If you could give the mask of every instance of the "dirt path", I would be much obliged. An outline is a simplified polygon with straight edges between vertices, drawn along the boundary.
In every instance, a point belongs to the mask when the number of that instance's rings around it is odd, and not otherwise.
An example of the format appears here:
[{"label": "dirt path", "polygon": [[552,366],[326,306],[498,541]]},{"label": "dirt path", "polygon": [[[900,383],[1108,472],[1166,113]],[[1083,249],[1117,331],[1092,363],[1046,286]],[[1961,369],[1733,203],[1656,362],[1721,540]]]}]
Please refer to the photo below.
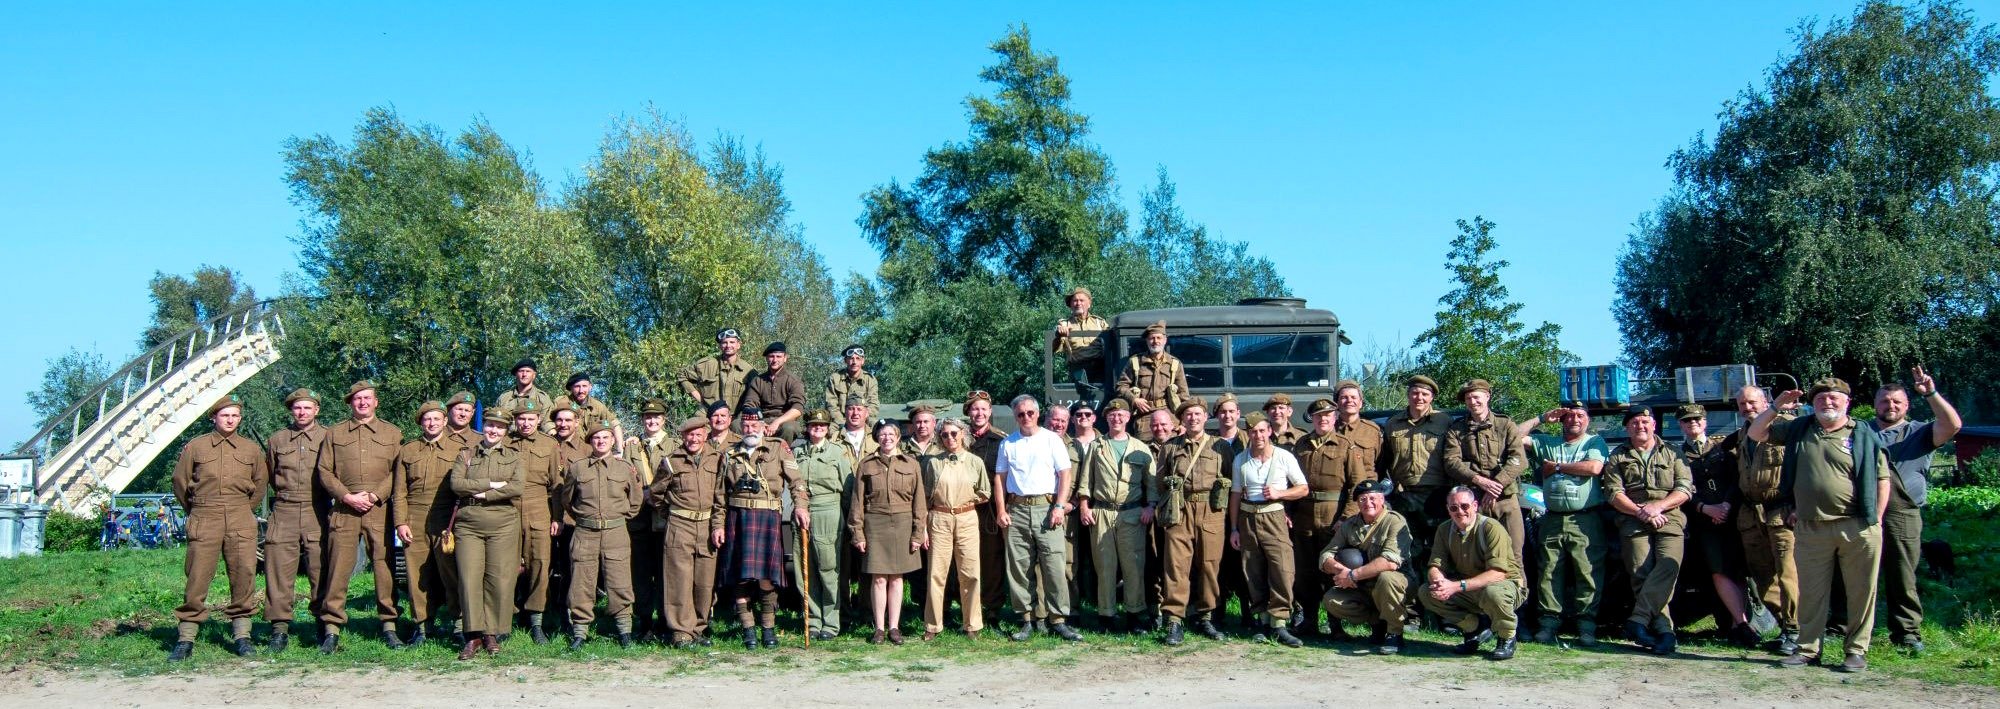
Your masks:
[{"label": "dirt path", "polygon": [[1929,707],[2000,706],[2000,691],[1981,687],[1941,687],[1875,674],[1848,676],[1821,669],[1784,670],[1766,663],[1691,654],[1668,661],[1633,655],[1578,655],[1499,664],[1465,658],[1376,658],[1234,646],[1165,656],[1124,653],[1055,655],[972,664],[940,659],[897,666],[872,662],[866,653],[812,654],[802,651],[715,661],[653,658],[596,665],[566,662],[504,666],[452,665],[420,679],[382,671],[336,671],[254,662],[213,671],[131,678],[102,673],[23,669],[0,677],[0,705],[16,707],[89,707],[298,706],[344,707],[473,706],[653,707],[668,704],[703,706],[1022,706],[1251,706],[1628,707],[1813,707],[1923,705]]}]

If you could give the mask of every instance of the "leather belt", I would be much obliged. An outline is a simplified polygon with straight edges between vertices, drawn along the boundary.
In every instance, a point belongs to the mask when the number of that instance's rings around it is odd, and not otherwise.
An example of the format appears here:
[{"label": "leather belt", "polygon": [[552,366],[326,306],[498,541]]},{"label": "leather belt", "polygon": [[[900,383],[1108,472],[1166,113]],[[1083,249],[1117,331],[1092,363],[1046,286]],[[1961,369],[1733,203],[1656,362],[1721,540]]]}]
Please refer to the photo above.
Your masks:
[{"label": "leather belt", "polygon": [[623,518],[601,519],[580,518],[574,521],[577,527],[594,530],[605,530],[621,528],[625,526],[627,521]]},{"label": "leather belt", "polygon": [[681,508],[669,508],[668,513],[672,516],[693,521],[707,521],[713,518],[713,510],[693,510]]},{"label": "leather belt", "polygon": [[1551,515],[1572,515],[1584,513],[1594,513],[1599,511],[1603,505],[1592,505],[1582,509],[1569,511],[1562,511],[1550,509],[1546,512]]},{"label": "leather belt", "polygon": [[1252,503],[1245,501],[1241,509],[1245,512],[1259,514],[1274,512],[1281,512],[1285,509],[1283,502],[1259,503]]},{"label": "leather belt", "polygon": [[975,502],[966,504],[955,508],[934,505],[929,508],[931,512],[956,515],[975,510],[980,504]]},{"label": "leather belt", "polygon": [[1053,501],[1053,495],[1046,494],[1042,495],[1018,495],[1008,494],[1006,497],[1006,503],[1010,505],[1025,505],[1029,506],[1042,505],[1050,505]]},{"label": "leather belt", "polygon": [[775,500],[753,499],[744,499],[730,498],[727,503],[729,507],[743,509],[776,510],[782,509],[779,501]]}]

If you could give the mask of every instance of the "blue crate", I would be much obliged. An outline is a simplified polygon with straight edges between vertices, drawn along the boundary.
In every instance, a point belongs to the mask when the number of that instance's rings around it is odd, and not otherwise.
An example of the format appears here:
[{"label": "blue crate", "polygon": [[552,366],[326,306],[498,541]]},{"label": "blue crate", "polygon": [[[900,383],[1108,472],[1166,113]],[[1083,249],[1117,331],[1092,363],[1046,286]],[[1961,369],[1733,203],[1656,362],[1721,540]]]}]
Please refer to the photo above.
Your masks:
[{"label": "blue crate", "polygon": [[1561,402],[1566,405],[1579,401],[1588,407],[1613,407],[1629,405],[1631,401],[1631,371],[1616,364],[1584,367],[1568,367],[1560,369],[1561,391]]}]

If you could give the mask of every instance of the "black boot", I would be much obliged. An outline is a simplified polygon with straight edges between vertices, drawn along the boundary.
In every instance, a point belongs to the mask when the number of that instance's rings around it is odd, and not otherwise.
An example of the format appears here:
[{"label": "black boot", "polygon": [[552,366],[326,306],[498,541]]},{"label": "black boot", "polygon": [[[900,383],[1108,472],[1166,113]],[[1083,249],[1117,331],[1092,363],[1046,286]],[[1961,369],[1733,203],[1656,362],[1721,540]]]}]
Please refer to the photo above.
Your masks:
[{"label": "black boot", "polygon": [[567,648],[570,651],[576,651],[581,649],[587,641],[584,635],[573,635],[572,636]]},{"label": "black boot", "polygon": [[425,644],[428,640],[427,632],[423,626],[419,625],[407,641],[407,645],[413,647],[420,647]]},{"label": "black boot", "polygon": [[1153,620],[1149,615],[1135,612],[1126,614],[1129,631],[1135,634],[1149,634],[1155,630],[1155,625]]},{"label": "black boot", "polygon": [[1164,642],[1169,646],[1178,646],[1184,643],[1184,628],[1182,622],[1177,619],[1172,619],[1168,621],[1166,635]]},{"label": "black boot", "polygon": [[249,637],[239,637],[234,640],[234,651],[240,657],[251,657],[255,655],[255,647]]},{"label": "black boot", "polygon": [[1024,621],[1020,625],[1016,632],[1009,636],[1011,641],[1022,642],[1027,641],[1035,634],[1038,624],[1034,621]]},{"label": "black boot", "polygon": [[549,640],[547,633],[540,623],[532,623],[529,628],[531,639],[534,644],[541,645],[548,644]]},{"label": "black boot", "polygon": [[1452,650],[1457,654],[1464,655],[1470,655],[1477,652],[1479,648],[1485,641],[1493,636],[1490,621],[1485,616],[1480,616],[1476,628],[1471,632],[1464,634],[1464,640]]},{"label": "black boot", "polygon": [[756,650],[758,646],[758,642],[757,629],[753,627],[745,627],[743,630],[743,643],[746,650]]},{"label": "black boot", "polygon": [[1215,641],[1220,641],[1224,638],[1219,631],[1206,616],[1194,620],[1194,629],[1197,633]]},{"label": "black boot", "polygon": [[763,647],[768,648],[775,648],[779,646],[774,627],[766,626],[761,629],[761,642]]},{"label": "black boot", "polygon": [[1122,617],[1115,615],[1110,615],[1106,616],[1100,616],[1097,623],[1098,629],[1102,632],[1120,634],[1126,632],[1126,626]]},{"label": "black boot", "polygon": [[193,643],[188,641],[179,641],[174,644],[170,650],[168,657],[169,662],[181,662],[187,660],[192,653]]},{"label": "black boot", "polygon": [[1372,649],[1375,654],[1384,655],[1392,655],[1399,654],[1404,646],[1404,641],[1402,635],[1386,635],[1383,640],[1375,644]]},{"label": "black boot", "polygon": [[621,649],[627,649],[631,648],[634,642],[633,634],[628,632],[622,632],[617,635],[618,643]]},{"label": "black boot", "polygon": [[1627,621],[1624,626],[1624,630],[1626,637],[1642,648],[1651,651],[1658,640],[1645,626],[1633,621]]},{"label": "black boot", "polygon": [[269,653],[276,654],[284,652],[288,648],[290,636],[288,632],[274,632],[267,644],[267,650]]},{"label": "black boot", "polygon": [[1369,640],[1371,647],[1380,648],[1384,643],[1387,636],[1387,624],[1381,621],[1377,621],[1372,624]]},{"label": "black boot", "polygon": [[1280,626],[1275,631],[1273,637],[1278,643],[1290,648],[1298,648],[1303,646],[1303,641],[1297,637],[1287,628]]},{"label": "black boot", "polygon": [[1510,659],[1514,657],[1516,649],[1516,638],[1511,637],[1500,640],[1495,649],[1489,653],[1489,659],[1497,661],[1502,661]]},{"label": "black boot", "polygon": [[340,637],[339,633],[323,632],[321,640],[319,644],[319,651],[324,655],[329,655],[334,653],[337,649]]},{"label": "black boot", "polygon": [[1049,632],[1066,641],[1075,642],[1082,640],[1082,636],[1067,623],[1054,623],[1049,628]]}]

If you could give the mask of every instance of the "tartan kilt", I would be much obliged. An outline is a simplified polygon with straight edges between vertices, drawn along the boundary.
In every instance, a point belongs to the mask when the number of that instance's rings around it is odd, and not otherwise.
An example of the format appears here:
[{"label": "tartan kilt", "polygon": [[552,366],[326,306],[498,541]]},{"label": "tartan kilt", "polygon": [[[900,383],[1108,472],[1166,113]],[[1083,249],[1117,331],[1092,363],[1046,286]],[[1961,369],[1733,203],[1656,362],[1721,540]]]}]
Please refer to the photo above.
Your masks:
[{"label": "tartan kilt", "polygon": [[768,580],[780,587],[785,586],[783,530],[780,511],[776,510],[729,508],[727,511],[722,581],[725,586],[731,586],[746,580]]}]

